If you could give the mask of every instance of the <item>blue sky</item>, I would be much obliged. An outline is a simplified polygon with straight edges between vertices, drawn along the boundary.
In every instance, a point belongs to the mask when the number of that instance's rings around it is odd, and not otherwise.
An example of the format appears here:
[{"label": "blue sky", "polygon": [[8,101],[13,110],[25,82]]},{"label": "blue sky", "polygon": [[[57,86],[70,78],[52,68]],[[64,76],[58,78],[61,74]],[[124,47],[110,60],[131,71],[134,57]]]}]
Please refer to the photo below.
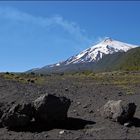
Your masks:
[{"label": "blue sky", "polygon": [[73,55],[78,53],[84,49],[89,47],[96,42],[105,37],[111,37],[117,40],[123,41],[132,44],[140,44],[140,1],[111,1],[100,2],[96,1],[65,1],[47,2],[31,1],[15,2],[11,1],[3,2],[1,0],[0,5],[0,67],[0,71],[15,71],[13,72],[21,71],[25,71],[32,68],[41,67],[46,65],[51,64],[64,60]]}]

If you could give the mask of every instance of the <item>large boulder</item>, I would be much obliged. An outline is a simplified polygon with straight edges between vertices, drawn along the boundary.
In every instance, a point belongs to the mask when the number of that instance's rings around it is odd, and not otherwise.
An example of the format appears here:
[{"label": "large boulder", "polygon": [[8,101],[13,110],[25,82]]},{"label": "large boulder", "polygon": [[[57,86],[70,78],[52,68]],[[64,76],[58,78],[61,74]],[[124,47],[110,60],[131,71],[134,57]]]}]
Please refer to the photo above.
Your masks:
[{"label": "large boulder", "polygon": [[65,120],[67,117],[67,112],[69,107],[71,103],[70,100],[65,97],[58,97],[54,95],[46,94],[44,95],[42,95],[33,102],[34,103],[35,111],[36,112],[35,115],[35,120],[40,122],[55,123],[53,122],[58,121]]},{"label": "large boulder", "polygon": [[120,123],[123,124],[126,122],[130,121],[133,117],[135,113],[136,109],[136,107],[135,103],[127,103],[121,100],[116,101],[112,100],[109,100],[101,109],[100,111],[102,116],[105,118],[108,118],[112,120]]},{"label": "large boulder", "polygon": [[30,103],[22,103],[24,104],[19,104],[13,105],[11,109],[6,113],[4,113],[1,119],[2,119],[2,123],[4,127],[5,126],[9,128],[23,127],[27,126],[30,122],[34,114],[34,109]]}]

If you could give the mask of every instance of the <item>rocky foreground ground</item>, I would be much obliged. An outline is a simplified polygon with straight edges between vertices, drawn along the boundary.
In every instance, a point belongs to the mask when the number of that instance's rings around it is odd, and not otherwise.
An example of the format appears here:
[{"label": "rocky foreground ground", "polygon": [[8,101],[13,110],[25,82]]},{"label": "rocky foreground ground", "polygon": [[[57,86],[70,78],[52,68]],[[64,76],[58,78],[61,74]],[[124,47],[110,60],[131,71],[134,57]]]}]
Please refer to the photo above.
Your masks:
[{"label": "rocky foreground ground", "polygon": [[[35,100],[42,95],[47,93],[58,96],[64,96],[71,100],[71,104],[68,110],[68,117],[67,121],[62,122],[51,127],[45,124],[42,125],[32,124],[27,127],[23,129],[10,129],[1,126],[0,131],[0,139],[139,139],[140,137],[140,72],[111,72],[109,73],[100,73],[96,74],[90,73],[51,75],[44,76],[42,75],[39,76],[31,75],[10,74],[10,73],[0,75],[0,102],[3,106],[4,110],[9,110],[14,104],[23,103],[27,103],[31,102]],[[134,102],[137,106],[132,125],[128,127],[119,123],[111,121],[110,119],[105,119],[102,115],[101,117],[100,108],[110,100],[120,100],[130,102]]]}]

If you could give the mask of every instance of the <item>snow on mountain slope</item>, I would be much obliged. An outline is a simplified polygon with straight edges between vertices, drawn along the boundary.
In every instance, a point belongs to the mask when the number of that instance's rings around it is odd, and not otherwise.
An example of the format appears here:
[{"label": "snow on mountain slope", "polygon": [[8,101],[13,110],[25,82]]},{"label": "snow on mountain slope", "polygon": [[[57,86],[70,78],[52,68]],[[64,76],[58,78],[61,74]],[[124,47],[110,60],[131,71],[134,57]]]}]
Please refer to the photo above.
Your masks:
[{"label": "snow on mountain slope", "polygon": [[55,64],[55,66],[59,66],[64,65],[80,63],[93,62],[95,62],[101,59],[104,55],[111,54],[117,52],[125,52],[129,50],[130,49],[137,47],[138,46],[129,44],[114,40],[110,38],[105,38],[104,40],[97,44],[87,49],[76,55],[71,57],[65,61]]}]

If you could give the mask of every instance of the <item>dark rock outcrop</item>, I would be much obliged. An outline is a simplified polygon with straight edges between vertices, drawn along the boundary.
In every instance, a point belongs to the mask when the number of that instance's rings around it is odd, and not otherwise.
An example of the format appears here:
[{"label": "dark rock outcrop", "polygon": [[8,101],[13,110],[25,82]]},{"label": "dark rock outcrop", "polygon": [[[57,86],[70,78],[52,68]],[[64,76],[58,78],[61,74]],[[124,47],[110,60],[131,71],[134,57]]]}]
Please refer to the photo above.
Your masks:
[{"label": "dark rock outcrop", "polygon": [[105,118],[108,118],[112,120],[120,123],[123,124],[126,122],[130,121],[133,117],[135,113],[136,109],[136,107],[135,103],[127,103],[121,100],[116,101],[112,100],[109,101],[102,107],[100,111],[102,116]]},{"label": "dark rock outcrop", "polygon": [[24,127],[28,125],[30,122],[34,114],[34,109],[30,103],[26,104],[22,103],[24,104],[19,104],[13,105],[11,109],[6,113],[4,113],[1,119],[2,119],[2,124],[7,127],[10,128],[20,127]]},{"label": "dark rock outcrop", "polygon": [[64,97],[59,97],[52,95],[48,94],[44,94],[46,95],[43,95],[36,99],[33,103],[34,103],[35,111],[36,112],[35,115],[35,120],[40,122],[55,123],[53,122],[58,121],[65,120],[67,117],[67,112],[70,105],[71,104],[70,100]]},{"label": "dark rock outcrop", "polygon": [[0,111],[1,118],[1,122],[2,126],[9,128],[25,128],[29,126],[32,120],[36,121],[38,123],[46,123],[52,126],[57,121],[67,120],[67,112],[69,107],[71,103],[70,100],[64,97],[58,97],[53,95],[47,94],[44,95],[41,95],[41,96],[31,103],[25,103],[15,104],[7,111],[1,114],[1,112]]}]

